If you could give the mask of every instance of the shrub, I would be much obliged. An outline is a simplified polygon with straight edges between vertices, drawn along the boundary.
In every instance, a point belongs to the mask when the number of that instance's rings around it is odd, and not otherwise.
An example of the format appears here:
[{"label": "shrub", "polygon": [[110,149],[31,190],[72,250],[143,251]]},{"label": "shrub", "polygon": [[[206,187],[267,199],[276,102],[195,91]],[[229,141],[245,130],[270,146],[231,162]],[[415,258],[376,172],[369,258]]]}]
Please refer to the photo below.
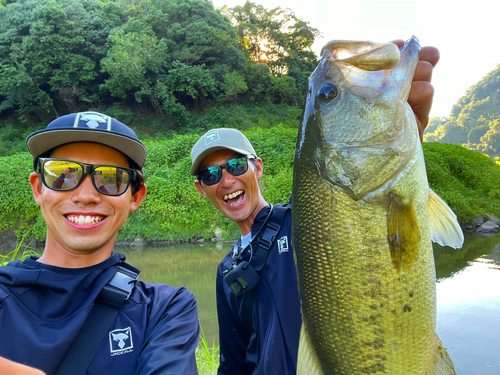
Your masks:
[{"label": "shrub", "polygon": [[[214,238],[216,228],[221,228],[223,239],[234,239],[240,234],[236,224],[223,217],[194,187],[194,177],[189,174],[191,164],[190,150],[200,136],[195,134],[175,135],[169,140],[145,140],[149,153],[144,170],[148,192],[141,206],[129,217],[117,238],[131,240],[140,235],[147,240],[170,240],[185,241],[191,238]],[[496,186],[500,178],[500,166],[486,156],[466,149],[460,146],[437,143],[424,143],[429,184],[454,210],[461,224],[471,222],[476,214],[489,213],[500,217],[500,187]],[[45,225],[39,209],[33,199],[28,181],[29,174],[32,170],[32,162],[29,153],[21,153],[0,158],[0,167],[4,174],[0,184],[0,231],[15,230],[19,238],[27,231],[32,231],[39,240],[45,239]],[[255,128],[244,132],[252,143],[259,157],[263,158],[264,172],[261,183],[265,199],[270,203],[281,203],[289,201],[292,189],[293,163],[297,129],[278,126],[269,129]]]}]

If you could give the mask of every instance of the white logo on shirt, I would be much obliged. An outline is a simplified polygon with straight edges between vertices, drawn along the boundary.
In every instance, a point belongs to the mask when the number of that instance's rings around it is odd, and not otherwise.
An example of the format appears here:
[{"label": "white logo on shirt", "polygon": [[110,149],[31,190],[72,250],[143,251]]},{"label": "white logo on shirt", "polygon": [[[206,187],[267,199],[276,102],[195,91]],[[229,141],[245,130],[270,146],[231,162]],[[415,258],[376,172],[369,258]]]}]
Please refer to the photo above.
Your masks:
[{"label": "white logo on shirt", "polygon": [[283,236],[283,237],[277,240],[279,254],[284,253],[282,252],[287,252],[289,251],[288,242],[288,238],[287,236]]},{"label": "white logo on shirt", "polygon": [[119,355],[131,352],[133,349],[133,345],[131,328],[129,327],[124,329],[117,329],[110,332],[109,333],[110,350],[112,356]]}]

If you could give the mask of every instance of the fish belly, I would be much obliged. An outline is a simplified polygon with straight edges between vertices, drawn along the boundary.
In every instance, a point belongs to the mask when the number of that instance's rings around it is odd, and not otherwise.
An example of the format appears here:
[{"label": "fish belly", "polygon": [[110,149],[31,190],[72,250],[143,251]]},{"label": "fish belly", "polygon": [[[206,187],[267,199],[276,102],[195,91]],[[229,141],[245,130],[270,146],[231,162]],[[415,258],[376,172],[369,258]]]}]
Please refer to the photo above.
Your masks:
[{"label": "fish belly", "polygon": [[[391,188],[392,193],[402,195],[402,201],[412,205],[417,219],[420,242],[412,248],[406,249],[403,264],[397,267],[391,258],[388,237],[388,191],[382,190],[367,200],[354,200],[339,187],[320,177],[317,170],[296,162],[294,173],[293,208],[293,237],[303,314],[303,334],[323,374],[406,374],[426,374],[436,350],[435,327],[435,271],[428,226],[426,222],[428,187],[422,158],[409,163],[407,169]],[[411,201],[405,197],[412,193]]]}]

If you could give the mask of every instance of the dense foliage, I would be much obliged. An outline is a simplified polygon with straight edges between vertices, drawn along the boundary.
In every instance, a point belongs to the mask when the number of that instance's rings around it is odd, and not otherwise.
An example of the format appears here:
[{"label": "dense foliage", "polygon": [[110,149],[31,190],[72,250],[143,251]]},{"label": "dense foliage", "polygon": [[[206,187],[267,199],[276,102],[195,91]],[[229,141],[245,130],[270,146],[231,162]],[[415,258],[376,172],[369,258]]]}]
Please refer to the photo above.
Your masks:
[{"label": "dense foliage", "polygon": [[477,83],[469,88],[453,107],[450,114],[450,118],[435,118],[431,120],[424,136],[424,141],[460,144],[469,149],[477,151],[498,159],[500,155],[500,64]]},{"label": "dense foliage", "polygon": [[[194,177],[190,176],[190,149],[197,140],[199,135],[176,135],[172,139],[159,141],[145,140],[149,150],[148,160],[144,169],[148,193],[140,208],[132,214],[119,234],[119,238],[132,240],[139,236],[149,240],[186,240],[199,237],[212,238],[217,227],[221,229],[223,238],[232,239],[238,236],[238,229],[235,224],[224,218],[194,187]],[[496,183],[500,178],[500,167],[486,156],[455,145],[435,143],[424,144],[429,182],[431,187],[448,202],[457,215],[461,223],[471,222],[477,213],[489,213],[500,217],[500,188]],[[27,152],[0,158],[0,169],[5,173],[0,181],[0,231],[15,230],[19,237],[31,229],[38,239],[43,240],[45,236],[45,227],[37,206],[32,199],[27,177],[32,169],[31,158]],[[244,132],[253,144],[258,154],[264,161],[264,174],[261,183],[266,200],[271,203],[287,202],[291,196],[293,161],[297,130],[281,126],[269,129],[255,128]]]},{"label": "dense foliage", "polygon": [[[249,2],[242,7],[224,8],[224,15],[207,0],[11,0],[0,3],[0,125],[19,136],[27,126],[35,127],[63,114],[91,109],[105,112],[112,107],[137,112],[161,125],[161,132],[175,131],[185,133],[190,130],[200,113],[241,103],[248,105],[285,104],[293,106],[301,104],[307,78],[318,62],[310,49],[318,32],[288,10],[277,8],[270,11]],[[264,40],[269,41],[260,47],[269,54],[266,60],[255,59],[255,46]],[[12,131],[21,125],[21,131]]]}]

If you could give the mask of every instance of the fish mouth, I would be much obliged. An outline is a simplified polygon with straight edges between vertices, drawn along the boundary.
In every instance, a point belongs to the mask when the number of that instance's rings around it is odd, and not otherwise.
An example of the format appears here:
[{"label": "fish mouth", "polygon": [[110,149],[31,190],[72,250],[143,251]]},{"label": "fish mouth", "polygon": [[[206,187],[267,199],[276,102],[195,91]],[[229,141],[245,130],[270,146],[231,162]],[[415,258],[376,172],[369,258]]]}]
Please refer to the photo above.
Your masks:
[{"label": "fish mouth", "polygon": [[354,42],[352,41],[334,40],[327,43],[323,48],[321,52],[322,59],[328,59],[332,61],[350,65],[366,71],[376,71],[392,69],[398,65],[400,61],[400,52],[398,47],[393,43],[375,43],[367,41]]},{"label": "fish mouth", "polygon": [[232,193],[224,195],[223,197],[223,201],[227,204],[231,206],[235,206],[241,203],[244,199],[245,194],[244,190],[240,189]]}]

